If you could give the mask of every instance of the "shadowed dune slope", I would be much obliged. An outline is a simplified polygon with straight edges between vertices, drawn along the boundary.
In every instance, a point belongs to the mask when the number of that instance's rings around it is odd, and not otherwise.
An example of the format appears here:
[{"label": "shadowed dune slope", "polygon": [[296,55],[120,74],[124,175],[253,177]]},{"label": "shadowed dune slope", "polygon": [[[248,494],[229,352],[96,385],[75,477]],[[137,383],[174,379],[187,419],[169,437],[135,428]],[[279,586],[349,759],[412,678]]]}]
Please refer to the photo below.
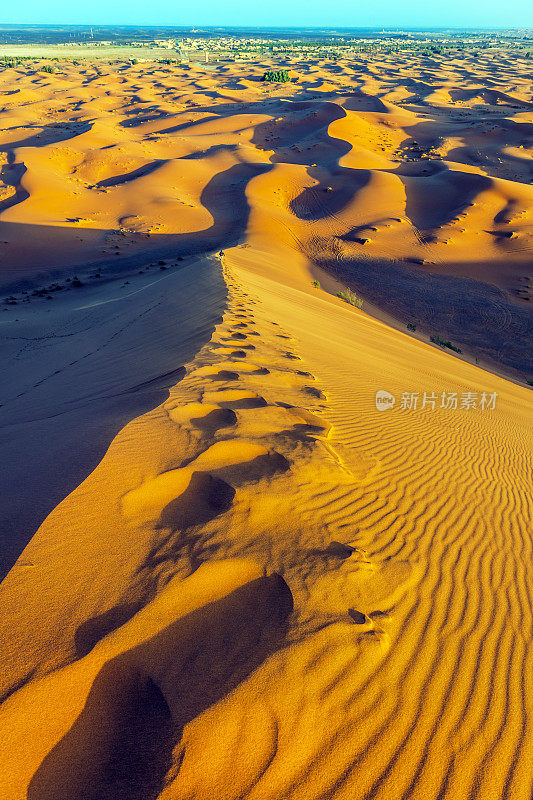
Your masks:
[{"label": "shadowed dune slope", "polygon": [[[161,272],[158,268],[147,270],[136,286],[116,284],[96,285],[74,291],[54,304],[54,311],[37,307],[0,327],[4,378],[0,392],[0,445],[3,457],[0,478],[2,496],[0,573],[3,578],[47,514],[86,477],[103,456],[112,438],[129,420],[155,406],[185,371],[183,366],[210,337],[223,309],[225,286],[217,266],[208,260]],[[204,312],[199,316],[193,308],[200,301]]]}]

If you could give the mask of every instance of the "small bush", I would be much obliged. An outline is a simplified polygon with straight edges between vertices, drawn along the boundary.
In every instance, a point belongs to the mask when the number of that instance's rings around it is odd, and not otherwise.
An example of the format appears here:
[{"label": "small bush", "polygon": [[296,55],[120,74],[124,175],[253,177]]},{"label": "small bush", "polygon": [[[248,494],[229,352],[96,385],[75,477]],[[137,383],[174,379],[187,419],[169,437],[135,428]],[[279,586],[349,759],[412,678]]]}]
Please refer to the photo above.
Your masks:
[{"label": "small bush", "polygon": [[354,293],[349,288],[344,291],[336,293],[338,297],[351,305],[361,309],[363,308],[363,300]]},{"label": "small bush", "polygon": [[445,347],[454,351],[458,353],[462,353],[462,350],[454,345],[449,341],[441,339],[438,335],[430,336],[430,341],[442,347]]},{"label": "small bush", "polygon": [[313,287],[319,289],[321,286],[319,281],[318,280],[314,280],[313,283]]},{"label": "small bush", "polygon": [[51,65],[48,64],[41,67],[40,71],[42,72],[51,74],[55,72],[55,67]]},{"label": "small bush", "polygon": [[290,82],[290,76],[288,70],[280,70],[278,71],[268,71],[263,75],[262,81],[275,82]]},{"label": "small bush", "polygon": [[413,332],[416,331],[417,326],[413,323],[407,323],[407,329]]}]

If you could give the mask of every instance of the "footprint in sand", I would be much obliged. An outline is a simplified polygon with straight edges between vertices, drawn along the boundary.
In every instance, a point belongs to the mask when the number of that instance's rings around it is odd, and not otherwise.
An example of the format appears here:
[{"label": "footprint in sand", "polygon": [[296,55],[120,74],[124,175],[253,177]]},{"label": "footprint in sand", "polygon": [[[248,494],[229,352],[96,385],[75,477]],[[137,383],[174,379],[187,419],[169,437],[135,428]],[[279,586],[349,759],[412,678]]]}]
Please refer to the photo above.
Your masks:
[{"label": "footprint in sand", "polygon": [[235,410],[239,409],[258,408],[267,406],[266,400],[256,393],[244,390],[232,390],[221,389],[217,392],[206,392],[203,399],[207,402],[214,402],[223,408],[231,408]]},{"label": "footprint in sand", "polygon": [[230,346],[224,345],[213,349],[213,353],[219,355],[229,358],[246,358],[247,356],[246,349],[255,349],[254,346],[242,345],[240,349],[234,349]]},{"label": "footprint in sand", "polygon": [[303,427],[310,432],[319,433],[326,438],[330,435],[332,428],[331,424],[321,417],[305,409],[294,407],[291,412],[300,422],[295,425],[296,428]]},{"label": "footprint in sand", "polygon": [[305,386],[301,388],[303,392],[312,397],[317,399],[326,400],[326,395],[322,391],[315,387],[311,386]]},{"label": "footprint in sand", "polygon": [[[192,469],[182,468],[167,472],[146,481],[137,488],[127,493],[122,499],[122,512],[126,518],[136,521],[154,521],[162,527],[178,527],[178,521],[182,527],[204,522],[230,507],[235,491],[229,484],[212,476],[199,473]],[[166,509],[170,510],[168,515]]]},{"label": "footprint in sand", "polygon": [[352,608],[348,609],[348,614],[356,625],[364,625],[369,623],[369,619],[365,613]]},{"label": "footprint in sand", "polygon": [[132,521],[156,522],[157,527],[178,529],[205,523],[231,507],[235,493],[234,487],[263,479],[288,470],[290,465],[284,456],[256,442],[234,439],[226,441],[217,442],[183,467],[167,471],[145,481],[138,487],[126,493],[122,499],[122,513]]},{"label": "footprint in sand", "polygon": [[[268,369],[251,362],[247,362],[236,364],[231,361],[222,361],[215,364],[202,367],[190,373],[190,376],[205,376],[209,378],[213,378],[225,372],[233,373],[237,377],[245,375],[266,375],[271,373]],[[237,366],[238,372],[235,369]]]},{"label": "footprint in sand", "polygon": [[246,362],[238,365],[239,374],[240,376],[247,375],[269,375],[270,371],[268,368],[260,366],[254,363],[250,362]]},{"label": "footprint in sand", "polygon": [[172,420],[182,426],[193,427],[211,435],[220,429],[230,427],[236,424],[237,417],[234,411],[228,408],[223,408],[214,404],[190,403],[176,407],[166,409],[169,416]]},{"label": "footprint in sand", "polygon": [[216,381],[235,381],[239,379],[239,375],[237,372],[228,370],[222,370],[218,372],[207,376],[209,378]]},{"label": "footprint in sand", "polygon": [[279,442],[284,441],[284,446],[292,450],[295,444],[306,442],[310,444],[318,439],[326,440],[330,427],[318,417],[302,409],[280,404],[276,404],[252,409],[248,414],[244,408],[239,414],[239,432],[241,436],[257,438],[268,437],[270,441],[275,437],[280,437]]},{"label": "footprint in sand", "polygon": [[328,545],[323,552],[338,558],[344,559],[350,557],[353,553],[357,551],[357,548],[337,541],[331,541]]},{"label": "footprint in sand", "polygon": [[[148,798],[160,793],[172,761],[172,751],[180,741],[185,726],[235,689],[284,643],[288,617],[293,607],[293,598],[285,581],[277,574],[262,577],[259,565],[249,566],[229,561],[201,565],[186,581],[169,582],[156,599],[108,637],[104,658],[97,649],[82,659],[48,680],[52,709],[65,704],[67,725],[57,730],[52,746],[29,782],[27,800],[73,800],[83,798]],[[255,739],[262,738],[251,762],[261,775],[268,767],[276,750],[276,728],[269,733],[269,716],[262,712],[251,729],[243,719],[244,729]],[[39,737],[48,720],[36,722]],[[69,715],[69,708],[75,709],[81,698],[81,710]],[[214,735],[221,735],[214,724]]]},{"label": "footprint in sand", "polygon": [[170,501],[161,509],[157,523],[157,528],[176,530],[184,530],[191,527],[204,524],[229,510],[232,505],[236,493],[234,487],[225,481],[208,473],[198,471],[192,473],[190,480],[185,490],[178,496]]}]

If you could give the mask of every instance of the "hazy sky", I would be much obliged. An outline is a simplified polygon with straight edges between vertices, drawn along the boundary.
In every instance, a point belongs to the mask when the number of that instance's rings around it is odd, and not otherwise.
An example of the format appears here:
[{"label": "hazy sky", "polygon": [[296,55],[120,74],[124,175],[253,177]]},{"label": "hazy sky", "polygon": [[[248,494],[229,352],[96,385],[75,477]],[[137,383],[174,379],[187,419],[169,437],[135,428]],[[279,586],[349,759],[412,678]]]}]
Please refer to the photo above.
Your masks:
[{"label": "hazy sky", "polygon": [[176,0],[88,0],[80,2],[69,0],[20,0],[12,3],[2,3],[0,23],[126,24],[166,25],[293,26],[411,27],[533,27],[533,5],[531,0],[393,0],[371,0],[365,3],[354,0],[198,0],[191,2]]}]

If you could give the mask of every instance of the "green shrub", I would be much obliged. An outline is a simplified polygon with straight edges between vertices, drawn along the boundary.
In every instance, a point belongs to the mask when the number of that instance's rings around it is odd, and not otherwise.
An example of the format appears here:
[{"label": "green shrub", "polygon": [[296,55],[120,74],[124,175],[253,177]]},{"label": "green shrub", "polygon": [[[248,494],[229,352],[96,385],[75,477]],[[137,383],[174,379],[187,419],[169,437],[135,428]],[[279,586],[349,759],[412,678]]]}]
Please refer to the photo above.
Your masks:
[{"label": "green shrub", "polygon": [[40,70],[42,72],[43,72],[51,74],[55,72],[55,67],[49,64],[42,66]]},{"label": "green shrub", "polygon": [[318,280],[314,280],[313,283],[313,287],[319,289],[321,286],[319,281]]},{"label": "green shrub", "polygon": [[344,291],[337,293],[337,297],[354,306],[360,309],[364,308],[363,307],[363,300],[354,293],[349,288]]},{"label": "green shrub", "polygon": [[16,67],[24,61],[26,57],[16,56],[2,56],[0,59],[0,68],[12,68]]},{"label": "green shrub", "polygon": [[290,76],[288,70],[280,70],[278,71],[268,71],[263,75],[262,81],[275,82],[290,82]]},{"label": "green shrub", "polygon": [[416,331],[417,326],[413,323],[407,323],[407,329],[413,332]]},{"label": "green shrub", "polygon": [[462,350],[454,345],[449,341],[441,339],[438,335],[430,336],[430,341],[442,347],[445,347],[454,351],[458,353],[462,353]]}]

